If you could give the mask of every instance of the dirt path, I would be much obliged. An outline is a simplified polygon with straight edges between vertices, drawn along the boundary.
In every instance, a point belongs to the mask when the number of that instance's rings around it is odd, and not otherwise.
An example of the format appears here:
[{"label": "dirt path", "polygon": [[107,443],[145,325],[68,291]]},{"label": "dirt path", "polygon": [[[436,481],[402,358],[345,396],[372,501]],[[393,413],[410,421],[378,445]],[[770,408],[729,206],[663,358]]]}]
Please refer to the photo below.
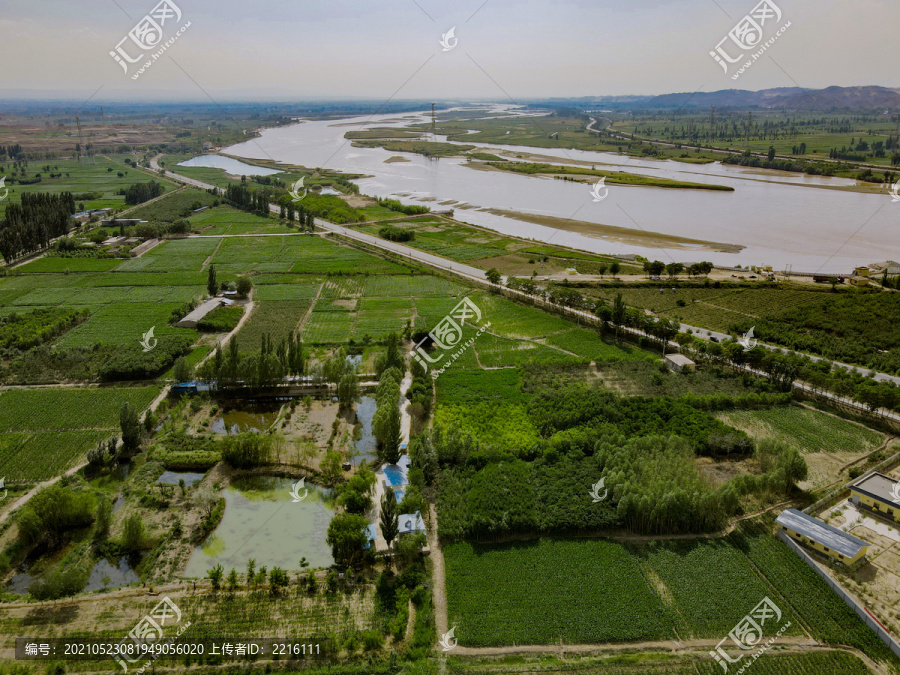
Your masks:
[{"label": "dirt path", "polygon": [[446,591],[446,583],[445,564],[441,546],[437,533],[437,514],[435,505],[430,503],[430,516],[431,526],[427,530],[427,535],[433,569],[432,573],[433,583],[433,596],[436,630],[438,635],[442,635],[448,631],[448,615]]},{"label": "dirt path", "polygon": [[313,298],[309,307],[299,321],[295,329],[298,333],[302,332],[304,326],[309,319],[323,291],[324,287],[327,282],[322,282],[318,288],[315,297]]},{"label": "dirt path", "polygon": [[224,241],[224,239],[220,239],[220,240],[211,254],[207,258],[201,268],[201,270],[205,270],[210,263],[213,259],[219,250],[219,249]]}]

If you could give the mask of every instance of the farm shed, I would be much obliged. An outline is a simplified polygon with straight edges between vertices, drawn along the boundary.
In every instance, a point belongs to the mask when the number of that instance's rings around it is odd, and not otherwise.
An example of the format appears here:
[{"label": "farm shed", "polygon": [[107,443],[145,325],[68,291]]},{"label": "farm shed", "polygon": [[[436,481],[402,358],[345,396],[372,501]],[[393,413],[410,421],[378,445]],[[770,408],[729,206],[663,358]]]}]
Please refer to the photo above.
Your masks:
[{"label": "farm shed", "polygon": [[199,321],[221,304],[221,298],[213,298],[203,303],[196,308],[175,324],[176,327],[195,328]]},{"label": "farm shed", "polygon": [[783,530],[800,543],[817,552],[825,555],[849,567],[854,567],[860,564],[864,560],[869,543],[840,530],[796,509],[791,508],[784,510],[775,521]]},{"label": "farm shed", "polygon": [[670,370],[677,372],[688,371],[692,371],[696,369],[696,364],[689,358],[681,354],[669,354],[665,356],[665,361]]},{"label": "farm shed", "polygon": [[877,513],[884,515],[900,523],[900,482],[880,473],[873,471],[860,478],[850,485],[851,496],[850,500],[854,505],[866,507]]}]

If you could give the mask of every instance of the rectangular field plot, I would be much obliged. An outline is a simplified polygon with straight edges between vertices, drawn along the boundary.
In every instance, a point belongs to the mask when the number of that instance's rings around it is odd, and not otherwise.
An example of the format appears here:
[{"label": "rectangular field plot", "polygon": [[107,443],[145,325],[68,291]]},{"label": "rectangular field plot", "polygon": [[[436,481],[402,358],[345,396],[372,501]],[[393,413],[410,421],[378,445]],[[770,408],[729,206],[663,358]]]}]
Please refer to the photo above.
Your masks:
[{"label": "rectangular field plot", "polygon": [[883,435],[855,423],[822,412],[795,405],[756,410],[731,411],[720,413],[716,416],[728,424],[744,431],[754,438],[773,438],[804,453],[827,452],[844,452],[857,454],[873,450],[879,446],[884,439]]},{"label": "rectangular field plot", "polygon": [[314,236],[300,235],[285,237],[286,247],[277,258],[278,262],[290,264],[290,271],[299,274],[402,274],[408,272],[408,268],[373,255]]},{"label": "rectangular field plot", "polygon": [[[703,541],[683,544],[653,545],[635,550],[636,557],[649,582],[653,586],[670,609],[675,610],[677,632],[684,639],[723,636],[744,616],[748,613],[765,597],[772,594],[770,588],[759,576],[746,556],[738,549],[722,541]],[[803,634],[796,616],[791,615],[787,607],[780,607],[784,614],[783,621],[790,620],[794,623],[784,634],[789,635]]]},{"label": "rectangular field plot", "polygon": [[326,281],[321,294],[323,298],[333,299],[344,298],[359,298],[363,293],[364,282],[368,279],[365,277],[356,277],[348,276],[346,277],[331,277]]},{"label": "rectangular field plot", "polygon": [[621,545],[603,540],[564,540],[542,539],[531,542],[497,546],[456,543],[445,546],[449,624],[457,626],[455,634],[461,645],[477,647],[517,644],[548,644],[560,641],[569,644],[674,639],[669,612],[657,594],[648,586],[635,560]]},{"label": "rectangular field plot", "polygon": [[62,474],[85,456],[88,450],[96,446],[98,442],[115,434],[117,429],[111,428],[104,430],[61,431],[32,433],[13,433],[0,436],[0,474],[14,481],[40,481]]},{"label": "rectangular field plot", "polygon": [[253,296],[255,300],[266,301],[307,300],[312,300],[317,294],[320,284],[316,283],[298,283],[299,284],[265,285],[257,287]]},{"label": "rectangular field plot", "polygon": [[194,286],[200,289],[206,289],[207,272],[124,272],[117,270],[110,273],[83,275],[76,279],[74,285],[86,287],[119,286]]},{"label": "rectangular field plot", "polygon": [[545,339],[547,343],[578,355],[595,362],[609,362],[625,360],[638,360],[655,358],[651,354],[628,344],[617,345],[606,341],[594,331],[583,329],[574,329],[569,331],[552,335]]},{"label": "rectangular field plot", "polygon": [[193,215],[189,220],[194,231],[201,231],[203,235],[275,234],[282,234],[286,232],[297,231],[280,224],[275,220],[228,207],[222,208],[220,207]]},{"label": "rectangular field plot", "polygon": [[445,547],[449,621],[458,626],[456,636],[465,646],[497,646],[507,644],[589,643],[723,637],[767,595],[783,611],[780,626],[791,620],[792,624],[783,635],[803,635],[802,625],[788,602],[764,581],[741,549],[721,540],[672,544],[653,543],[636,549],[602,539],[542,539],[525,543],[498,545],[454,543]]},{"label": "rectangular field plot", "polygon": [[12,390],[0,394],[0,432],[64,431],[96,429],[109,429],[117,427],[120,409],[126,401],[142,412],[159,392],[157,387],[125,388],[102,388],[68,388]]},{"label": "rectangular field plot", "polygon": [[370,276],[364,281],[364,297],[410,297],[415,298],[457,296],[461,299],[470,289],[440,278],[426,275],[393,275],[389,276]]},{"label": "rectangular field plot", "polygon": [[131,303],[123,302],[113,305],[107,305],[100,308],[86,321],[66,334],[59,342],[59,346],[68,347],[88,347],[98,344],[121,344],[140,341],[144,332],[155,326],[155,335],[197,335],[193,329],[175,328],[168,325],[172,312],[180,303],[165,302],[155,303]]},{"label": "rectangular field plot", "polygon": [[305,342],[312,344],[334,344],[347,342],[353,336],[354,315],[349,312],[327,312],[313,311],[303,328],[303,338]]},{"label": "rectangular field plot", "polygon": [[236,336],[241,352],[252,352],[260,349],[263,335],[268,334],[276,345],[298,328],[299,324],[309,308],[310,304],[308,300],[283,300],[258,302],[250,316]]},{"label": "rectangular field plot", "polygon": [[215,239],[193,238],[167,241],[154,248],[143,256],[125,262],[117,268],[120,272],[143,271],[201,271],[206,260],[215,250],[221,240]]},{"label": "rectangular field plot", "polygon": [[483,367],[509,367],[532,363],[547,363],[556,361],[571,360],[572,356],[561,351],[529,341],[506,339],[485,333],[476,338],[472,348],[476,350],[479,361]]},{"label": "rectangular field plot", "polygon": [[17,268],[19,272],[26,274],[36,273],[97,272],[110,271],[126,261],[120,259],[100,258],[76,258],[44,257]]},{"label": "rectangular field plot", "polygon": [[542,310],[517,304],[513,302],[497,297],[479,293],[470,297],[481,309],[483,318],[491,322],[491,332],[507,337],[522,338],[543,337],[573,329],[573,323],[546,313]]}]

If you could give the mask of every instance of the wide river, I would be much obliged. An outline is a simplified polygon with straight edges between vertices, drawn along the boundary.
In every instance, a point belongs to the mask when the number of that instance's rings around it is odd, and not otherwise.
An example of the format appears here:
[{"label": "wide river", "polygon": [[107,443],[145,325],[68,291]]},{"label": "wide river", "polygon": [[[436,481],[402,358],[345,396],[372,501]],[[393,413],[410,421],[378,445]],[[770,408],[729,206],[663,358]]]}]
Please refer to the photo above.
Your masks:
[{"label": "wide river", "polygon": [[[702,165],[624,157],[606,153],[496,145],[479,143],[479,147],[527,152],[558,158],[559,164],[578,159],[615,169],[688,181],[733,186],[734,193],[609,185],[608,197],[595,203],[586,184],[469,168],[463,158],[430,159],[410,153],[401,153],[407,161],[384,161],[399,154],[378,148],[356,148],[343,136],[346,131],[374,126],[395,127],[430,119],[426,113],[301,122],[291,126],[263,130],[259,138],[227,148],[224,152],[249,159],[269,159],[311,167],[320,167],[367,175],[358,181],[362,193],[383,197],[396,196],[406,203],[456,202],[473,208],[462,209],[451,203],[457,219],[509,234],[600,253],[635,253],[667,261],[709,260],[722,265],[771,265],[780,270],[790,265],[794,271],[846,273],[858,264],[900,259],[900,202],[893,203],[889,194],[865,194],[828,188],[855,184],[853,180],[753,169],[715,163]],[[516,211],[742,246],[746,247],[738,253],[684,250],[649,249],[605,238],[587,236],[488,213],[483,208]],[[473,111],[474,118],[484,111]]]}]

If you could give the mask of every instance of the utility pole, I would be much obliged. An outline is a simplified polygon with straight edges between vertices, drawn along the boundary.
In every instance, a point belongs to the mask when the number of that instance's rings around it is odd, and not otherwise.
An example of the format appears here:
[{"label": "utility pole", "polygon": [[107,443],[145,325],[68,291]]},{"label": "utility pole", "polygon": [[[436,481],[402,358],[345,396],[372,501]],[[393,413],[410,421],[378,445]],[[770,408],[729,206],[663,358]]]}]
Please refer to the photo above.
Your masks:
[{"label": "utility pole", "polygon": [[432,140],[434,141],[436,138],[436,133],[435,135],[436,127],[435,104],[433,101],[431,104],[432,112],[431,111],[432,120]]}]

